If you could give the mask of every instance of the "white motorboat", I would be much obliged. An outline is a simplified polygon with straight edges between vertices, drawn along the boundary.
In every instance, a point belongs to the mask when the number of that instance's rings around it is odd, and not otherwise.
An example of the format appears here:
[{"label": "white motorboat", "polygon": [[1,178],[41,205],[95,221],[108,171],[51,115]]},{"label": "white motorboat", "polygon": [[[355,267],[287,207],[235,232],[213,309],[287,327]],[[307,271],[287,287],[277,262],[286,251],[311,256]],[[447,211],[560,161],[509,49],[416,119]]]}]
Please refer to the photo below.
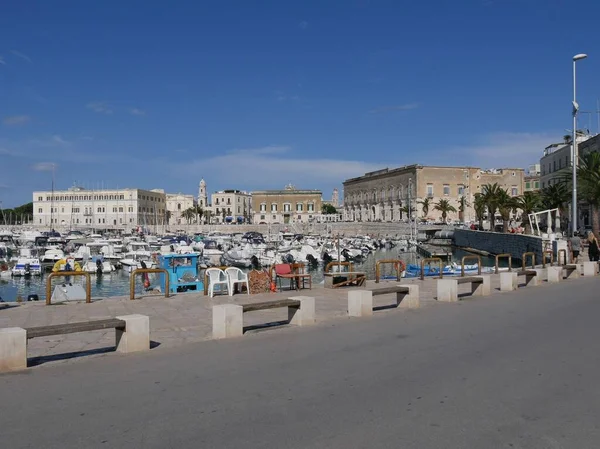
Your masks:
[{"label": "white motorboat", "polygon": [[56,262],[64,258],[65,256],[64,252],[61,250],[57,248],[51,248],[46,250],[41,258],[40,257],[42,263]]},{"label": "white motorboat", "polygon": [[36,258],[19,258],[14,266],[11,271],[12,276],[38,276],[42,274],[40,260]]}]

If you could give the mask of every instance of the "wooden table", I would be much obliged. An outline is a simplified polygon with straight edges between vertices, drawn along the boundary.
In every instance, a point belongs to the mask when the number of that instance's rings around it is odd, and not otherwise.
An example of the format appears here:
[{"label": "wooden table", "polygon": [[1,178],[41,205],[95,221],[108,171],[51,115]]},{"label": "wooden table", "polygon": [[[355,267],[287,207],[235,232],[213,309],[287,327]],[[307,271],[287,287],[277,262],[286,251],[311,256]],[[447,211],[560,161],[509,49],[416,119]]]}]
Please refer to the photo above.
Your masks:
[{"label": "wooden table", "polygon": [[[336,288],[344,286],[361,286],[365,283],[366,279],[366,272],[329,272],[324,274],[325,278],[325,288]],[[340,281],[335,278],[345,278],[345,280]]]}]

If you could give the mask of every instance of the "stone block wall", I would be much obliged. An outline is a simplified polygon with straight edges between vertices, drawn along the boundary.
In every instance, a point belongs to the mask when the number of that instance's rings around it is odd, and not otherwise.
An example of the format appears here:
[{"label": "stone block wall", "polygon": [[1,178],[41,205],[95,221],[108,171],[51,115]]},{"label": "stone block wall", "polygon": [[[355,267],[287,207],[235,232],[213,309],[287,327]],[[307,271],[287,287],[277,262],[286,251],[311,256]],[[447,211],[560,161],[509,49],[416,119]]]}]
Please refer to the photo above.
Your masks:
[{"label": "stone block wall", "polygon": [[488,252],[495,255],[500,254],[507,253],[511,254],[513,258],[521,259],[524,252],[534,252],[536,255],[536,263],[541,263],[543,247],[542,239],[536,236],[517,234],[509,234],[492,232],[458,229],[454,231],[453,241],[455,246],[466,248],[471,248]]}]

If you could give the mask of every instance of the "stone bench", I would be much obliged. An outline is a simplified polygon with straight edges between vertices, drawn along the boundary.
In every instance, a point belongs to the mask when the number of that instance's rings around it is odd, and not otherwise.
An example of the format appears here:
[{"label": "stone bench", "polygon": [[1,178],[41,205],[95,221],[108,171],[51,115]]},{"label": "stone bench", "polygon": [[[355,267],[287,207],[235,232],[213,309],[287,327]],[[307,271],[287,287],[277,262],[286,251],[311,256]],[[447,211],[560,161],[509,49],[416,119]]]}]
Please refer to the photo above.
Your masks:
[{"label": "stone bench", "polygon": [[584,277],[592,277],[597,275],[598,269],[598,262],[589,261],[587,262],[583,262],[583,273],[582,273]]},{"label": "stone bench", "polygon": [[116,347],[117,352],[128,353],[150,350],[149,325],[149,316],[134,314],[103,320],[24,328],[17,327],[0,329],[0,372],[24,369],[27,367],[27,339],[99,330],[115,329]]},{"label": "stone bench", "polygon": [[579,265],[577,264],[564,264],[562,268],[564,269],[565,273],[565,279],[578,279],[580,276],[580,272]]},{"label": "stone bench", "polygon": [[213,330],[212,334],[214,339],[218,339],[243,336],[243,314],[248,312],[274,309],[276,308],[288,308],[288,319],[290,324],[302,326],[315,323],[315,297],[296,296],[286,299],[249,304],[242,305],[228,304],[214,306],[212,311],[213,315]]},{"label": "stone bench", "polygon": [[517,289],[519,285],[519,277],[524,275],[525,279],[525,286],[538,286],[540,283],[543,276],[541,269],[532,269],[528,270],[522,270],[515,272],[500,272],[500,291],[513,291]]},{"label": "stone bench", "polygon": [[471,296],[488,296],[491,292],[491,280],[489,275],[481,275],[475,276],[439,279],[437,281],[437,300],[444,302],[454,302],[458,301],[458,285],[463,284],[471,284]]},{"label": "stone bench", "polygon": [[370,290],[354,290],[348,292],[348,315],[354,317],[369,316],[373,314],[373,296],[389,294],[396,294],[396,307],[411,308],[419,308],[419,285],[414,285],[400,285]]}]

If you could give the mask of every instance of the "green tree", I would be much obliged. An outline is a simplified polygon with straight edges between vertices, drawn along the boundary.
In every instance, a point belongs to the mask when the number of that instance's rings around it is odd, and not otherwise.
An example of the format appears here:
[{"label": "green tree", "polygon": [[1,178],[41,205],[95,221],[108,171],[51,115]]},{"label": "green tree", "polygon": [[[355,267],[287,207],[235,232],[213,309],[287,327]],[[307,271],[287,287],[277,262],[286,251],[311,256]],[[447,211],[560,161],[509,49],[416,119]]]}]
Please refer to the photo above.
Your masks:
[{"label": "green tree", "polygon": [[563,228],[568,221],[567,213],[567,205],[572,201],[572,192],[569,183],[568,177],[562,181],[546,187],[541,192],[541,197],[542,207],[545,209],[558,209],[560,214],[562,224]]},{"label": "green tree", "polygon": [[590,152],[581,157],[578,169],[577,168],[578,194],[581,199],[589,204],[591,211],[592,230],[597,238],[600,234],[600,153],[594,152]]},{"label": "green tree", "polygon": [[503,231],[504,233],[508,232],[508,227],[511,213],[516,206],[516,202],[514,198],[510,196],[506,190],[500,188],[496,195],[496,202],[498,210],[503,222]]},{"label": "green tree", "polygon": [[192,207],[187,209],[186,209],[182,212],[181,217],[183,218],[187,221],[188,225],[193,221],[196,215],[196,210]]},{"label": "green tree", "polygon": [[172,212],[168,210],[165,210],[165,224],[169,224],[170,220],[172,216]]},{"label": "green tree", "polygon": [[525,234],[531,234],[531,223],[528,215],[540,210],[541,202],[541,198],[538,192],[527,191],[522,195],[515,199],[515,204],[517,208],[521,211],[521,220],[523,225],[525,229]]},{"label": "green tree", "polygon": [[337,209],[332,205],[327,203],[323,203],[322,206],[322,213],[325,214],[335,214],[337,213]]},{"label": "green tree", "polygon": [[480,231],[483,230],[483,222],[485,215],[486,208],[486,204],[484,195],[480,193],[476,193],[474,197],[474,209],[476,218],[478,221]]},{"label": "green tree", "polygon": [[408,205],[404,205],[406,206],[403,206],[399,209],[401,213],[407,214],[407,216],[412,217],[414,212],[417,210],[413,207],[410,208],[410,210]]},{"label": "green tree", "polygon": [[425,198],[424,200],[420,200],[416,202],[422,206],[423,217],[426,218],[428,214],[431,203],[430,198]]},{"label": "green tree", "polygon": [[199,205],[195,205],[197,206],[193,206],[194,211],[196,216],[195,217],[196,222],[199,224],[200,224],[201,220],[202,215],[203,217],[203,212],[204,212],[201,206]]},{"label": "green tree", "polygon": [[498,204],[500,192],[504,190],[496,183],[491,184],[486,184],[482,186],[482,192],[488,212],[488,218],[490,225],[490,230],[494,230],[495,224],[495,215],[498,210]]},{"label": "green tree", "polygon": [[434,206],[434,210],[441,212],[442,216],[442,221],[446,222],[447,214],[450,212],[455,212],[457,211],[455,207],[450,204],[449,200],[445,199],[440,199]]}]

